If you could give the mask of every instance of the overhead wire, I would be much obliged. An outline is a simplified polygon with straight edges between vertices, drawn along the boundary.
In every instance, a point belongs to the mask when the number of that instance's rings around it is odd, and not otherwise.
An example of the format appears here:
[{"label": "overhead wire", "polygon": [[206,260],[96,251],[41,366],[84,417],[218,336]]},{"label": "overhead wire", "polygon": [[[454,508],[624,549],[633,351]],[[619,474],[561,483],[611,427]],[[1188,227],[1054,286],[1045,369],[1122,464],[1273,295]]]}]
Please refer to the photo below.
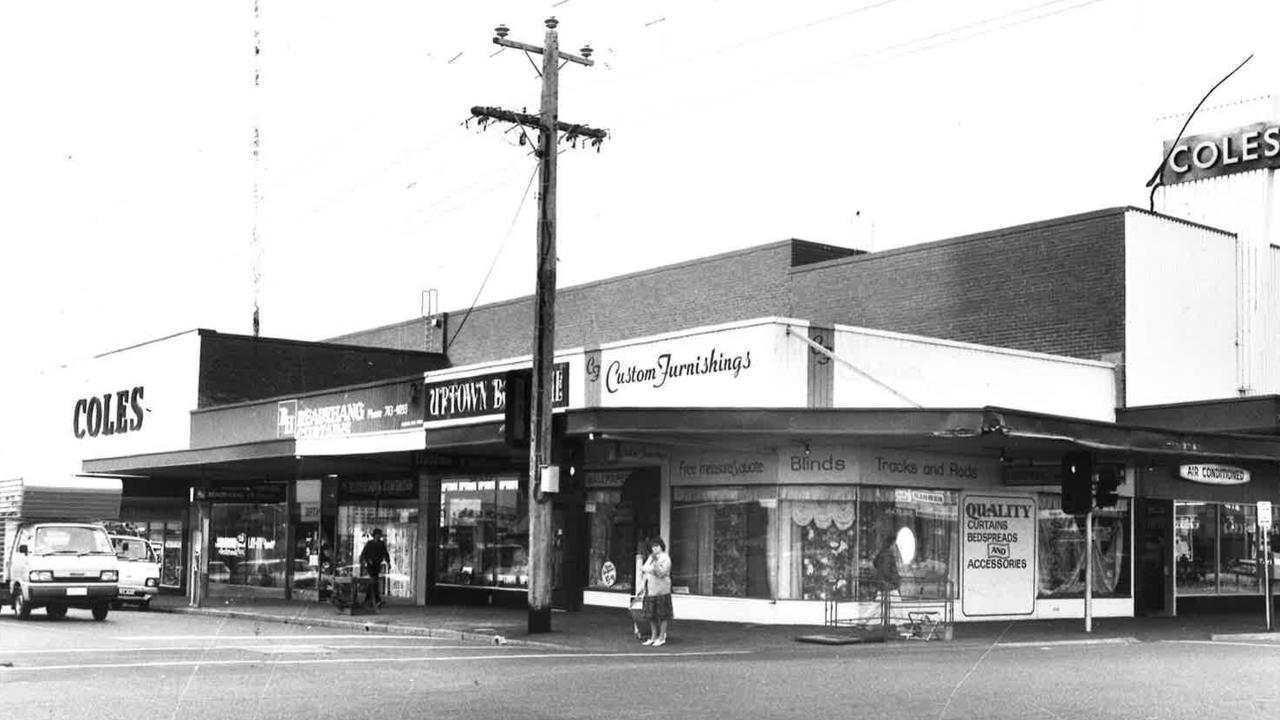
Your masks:
[{"label": "overhead wire", "polygon": [[487,271],[470,305],[459,322],[458,326],[453,335],[445,345],[443,352],[447,353],[449,348],[458,337],[475,307],[489,280],[495,267],[513,232],[527,199],[534,180],[541,166],[541,162],[534,162],[534,167],[521,199],[508,227],[507,232],[494,255]]}]

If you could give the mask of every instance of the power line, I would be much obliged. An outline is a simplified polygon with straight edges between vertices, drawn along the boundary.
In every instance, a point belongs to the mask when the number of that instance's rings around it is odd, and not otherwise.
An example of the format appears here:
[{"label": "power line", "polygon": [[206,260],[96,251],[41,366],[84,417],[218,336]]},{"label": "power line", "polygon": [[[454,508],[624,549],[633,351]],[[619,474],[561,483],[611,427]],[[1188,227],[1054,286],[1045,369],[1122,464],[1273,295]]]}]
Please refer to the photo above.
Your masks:
[{"label": "power line", "polygon": [[499,258],[511,236],[538,171],[540,163],[535,162],[534,167],[515,213],[512,218],[506,233],[495,254],[473,300],[460,321],[453,335],[445,345],[443,352],[447,353],[449,348],[457,338],[477,303],[494,269]]}]

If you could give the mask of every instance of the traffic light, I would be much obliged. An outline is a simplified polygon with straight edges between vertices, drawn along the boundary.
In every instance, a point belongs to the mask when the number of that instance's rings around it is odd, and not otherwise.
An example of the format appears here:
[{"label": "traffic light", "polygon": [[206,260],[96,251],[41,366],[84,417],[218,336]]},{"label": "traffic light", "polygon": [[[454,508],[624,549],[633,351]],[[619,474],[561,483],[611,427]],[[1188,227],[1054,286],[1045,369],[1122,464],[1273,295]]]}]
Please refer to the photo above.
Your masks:
[{"label": "traffic light", "polygon": [[1098,483],[1096,491],[1096,507],[1102,508],[1107,507],[1113,507],[1119,502],[1118,489],[1123,480],[1122,469],[1114,465],[1100,465],[1098,469]]},{"label": "traffic light", "polygon": [[1061,480],[1062,511],[1067,514],[1076,515],[1084,515],[1092,509],[1093,499],[1092,487],[1093,459],[1091,453],[1080,451],[1064,453],[1061,463]]},{"label": "traffic light", "polygon": [[532,374],[531,370],[512,370],[505,373],[504,382],[504,414],[503,437],[505,443],[510,446],[527,448],[530,441],[530,422]]}]

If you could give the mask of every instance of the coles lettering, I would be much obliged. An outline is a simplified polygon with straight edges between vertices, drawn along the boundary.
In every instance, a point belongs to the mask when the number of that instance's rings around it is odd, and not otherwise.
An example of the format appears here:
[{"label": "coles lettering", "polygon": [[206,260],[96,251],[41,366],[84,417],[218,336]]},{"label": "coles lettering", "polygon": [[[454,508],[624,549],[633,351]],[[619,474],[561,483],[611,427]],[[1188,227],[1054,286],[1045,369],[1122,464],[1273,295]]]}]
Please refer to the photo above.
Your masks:
[{"label": "coles lettering", "polygon": [[137,386],[129,390],[121,390],[87,398],[78,399],[75,404],[73,416],[73,431],[76,438],[108,436],[141,430],[144,420],[144,410],[141,403],[144,396],[144,386]]}]

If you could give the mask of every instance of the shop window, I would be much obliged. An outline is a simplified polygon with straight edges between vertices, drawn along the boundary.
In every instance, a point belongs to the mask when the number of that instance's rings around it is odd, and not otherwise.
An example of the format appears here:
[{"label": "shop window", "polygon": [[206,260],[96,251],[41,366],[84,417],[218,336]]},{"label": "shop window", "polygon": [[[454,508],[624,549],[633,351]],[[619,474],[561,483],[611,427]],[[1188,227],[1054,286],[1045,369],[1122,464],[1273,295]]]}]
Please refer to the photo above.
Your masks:
[{"label": "shop window", "polygon": [[778,520],[770,526],[776,527],[780,537],[768,546],[778,554],[776,596],[785,599],[853,599],[857,586],[858,562],[856,522],[857,516],[857,488],[852,486],[810,487],[779,487],[779,498],[776,504]]},{"label": "shop window", "polygon": [[1210,503],[1189,502],[1175,504],[1175,571],[1177,594],[1213,594],[1217,592],[1217,505]]},{"label": "shop window", "polygon": [[215,503],[211,511],[211,555],[209,565],[209,580],[212,593],[216,593],[218,586],[229,589],[234,585],[239,593],[251,592],[283,596],[285,565],[288,556],[284,547],[288,518],[286,504]]},{"label": "shop window", "polygon": [[866,600],[875,599],[877,586],[876,557],[887,548],[899,564],[900,587],[898,591],[903,598],[939,599],[954,596],[954,572],[957,565],[958,495],[952,491],[873,487],[863,487],[860,492],[859,515],[859,585],[856,598]]},{"label": "shop window", "polygon": [[768,551],[769,521],[769,506],[777,507],[777,488],[760,487],[674,488],[673,492],[670,547],[673,564],[672,576],[673,588],[694,594],[730,597],[771,598]]},{"label": "shop window", "polygon": [[588,589],[634,593],[637,555],[647,553],[646,539],[660,534],[660,476],[655,468],[587,473],[587,511],[589,519],[588,555],[589,561]]},{"label": "shop window", "polygon": [[370,504],[358,503],[340,505],[338,509],[338,546],[336,575],[364,575],[358,559],[365,544],[372,539],[372,532],[376,527],[384,531],[384,537],[391,560],[390,568],[384,571],[382,593],[385,598],[414,599],[414,580],[416,576],[419,521],[418,500],[386,500]]},{"label": "shop window", "polygon": [[[1037,550],[1038,598],[1066,598],[1083,597],[1087,573],[1085,520],[1062,512],[1060,495],[1040,494],[1037,498],[1038,513]],[[1130,501],[1122,498],[1115,507],[1095,509],[1093,513],[1093,597],[1127,597],[1131,596],[1129,538]]]},{"label": "shop window", "polygon": [[1218,572],[1218,592],[1225,594],[1254,594],[1262,592],[1257,568],[1258,548],[1258,537],[1256,523],[1257,509],[1255,504],[1222,504],[1220,508],[1220,533],[1219,537],[1220,565]]},{"label": "shop window", "polygon": [[445,478],[441,483],[440,534],[436,580],[439,584],[505,588],[526,588],[528,581],[528,523],[527,500],[517,477],[481,477],[477,478]]},{"label": "shop window", "polygon": [[[1261,594],[1260,538],[1257,526],[1257,508],[1255,504],[1180,502],[1175,504],[1175,569],[1176,587],[1178,595],[1239,594]],[[1278,567],[1274,544],[1280,537],[1274,524],[1271,533],[1273,569]],[[1280,514],[1273,505],[1273,524]]]}]

